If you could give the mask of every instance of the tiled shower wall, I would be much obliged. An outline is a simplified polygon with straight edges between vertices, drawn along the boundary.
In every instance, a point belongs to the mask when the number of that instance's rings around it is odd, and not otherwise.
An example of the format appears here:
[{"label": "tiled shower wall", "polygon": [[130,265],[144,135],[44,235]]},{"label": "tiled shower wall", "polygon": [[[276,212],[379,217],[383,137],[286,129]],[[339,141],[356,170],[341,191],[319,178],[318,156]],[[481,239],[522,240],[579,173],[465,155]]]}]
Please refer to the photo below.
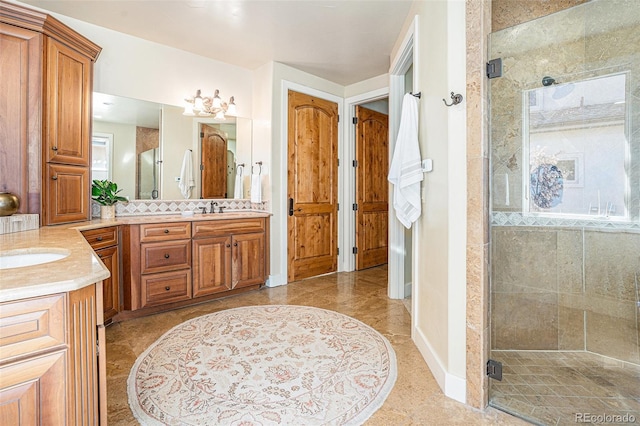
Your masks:
[{"label": "tiled shower wall", "polygon": [[611,231],[583,228],[520,227],[492,227],[492,321],[491,349],[530,350],[585,350],[640,365],[639,341],[640,337],[640,321],[638,313],[638,288],[640,277],[640,232]]}]

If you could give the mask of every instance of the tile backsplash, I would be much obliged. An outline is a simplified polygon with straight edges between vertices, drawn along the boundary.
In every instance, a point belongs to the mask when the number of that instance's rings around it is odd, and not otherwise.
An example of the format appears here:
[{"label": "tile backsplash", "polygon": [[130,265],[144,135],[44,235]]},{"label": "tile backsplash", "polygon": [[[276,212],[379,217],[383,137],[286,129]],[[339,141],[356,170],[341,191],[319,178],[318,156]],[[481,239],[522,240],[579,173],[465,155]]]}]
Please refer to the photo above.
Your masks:
[{"label": "tile backsplash", "polygon": [[[216,202],[218,206],[226,210],[268,210],[268,202],[253,203],[249,200],[227,199],[195,199],[191,200],[137,200],[126,202],[121,202],[116,204],[116,216],[158,215],[163,215],[176,214],[185,211],[198,211],[205,207],[209,211],[211,201]],[[100,205],[92,201],[92,217],[96,218],[100,216]]]}]

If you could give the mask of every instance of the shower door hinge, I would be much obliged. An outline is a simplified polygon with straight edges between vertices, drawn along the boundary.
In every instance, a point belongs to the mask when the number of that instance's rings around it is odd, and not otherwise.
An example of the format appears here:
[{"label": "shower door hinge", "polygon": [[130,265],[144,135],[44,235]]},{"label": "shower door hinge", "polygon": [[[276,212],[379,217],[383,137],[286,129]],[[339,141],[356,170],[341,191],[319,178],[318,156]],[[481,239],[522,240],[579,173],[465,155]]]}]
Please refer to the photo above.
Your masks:
[{"label": "shower door hinge", "polygon": [[502,62],[501,58],[497,58],[489,61],[486,65],[486,73],[488,78],[491,79],[495,78],[502,77]]},{"label": "shower door hinge", "polygon": [[500,381],[502,381],[502,363],[499,362],[491,359],[489,359],[486,366],[486,373],[489,377],[490,378]]}]

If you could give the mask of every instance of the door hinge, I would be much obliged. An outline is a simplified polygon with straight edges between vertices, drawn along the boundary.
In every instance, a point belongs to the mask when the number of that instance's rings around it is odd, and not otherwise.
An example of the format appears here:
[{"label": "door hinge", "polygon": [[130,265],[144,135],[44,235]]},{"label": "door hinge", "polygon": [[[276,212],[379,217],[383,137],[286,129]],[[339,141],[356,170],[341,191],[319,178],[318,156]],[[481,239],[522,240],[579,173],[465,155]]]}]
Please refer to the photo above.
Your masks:
[{"label": "door hinge", "polygon": [[204,170],[204,164],[200,164],[200,170]]},{"label": "door hinge", "polygon": [[491,359],[489,359],[486,366],[486,373],[488,377],[496,380],[501,381],[502,381],[502,363],[499,362]]},{"label": "door hinge", "polygon": [[358,119],[357,117],[353,117],[352,122],[353,124],[357,124],[358,123]]},{"label": "door hinge", "polygon": [[354,253],[352,254],[356,254],[358,253],[358,249],[357,247],[353,247],[352,252]]},{"label": "door hinge", "polygon": [[200,138],[204,138],[204,132],[201,132],[200,134]]},{"label": "door hinge", "polygon": [[337,203],[337,208],[338,212],[340,209],[340,205],[341,204]]},{"label": "door hinge", "polygon": [[100,348],[99,341],[96,341],[96,356],[99,356],[100,354]]},{"label": "door hinge", "polygon": [[354,211],[357,211],[358,209],[358,204],[356,203],[354,203],[352,207]]},{"label": "door hinge", "polygon": [[337,161],[337,165],[340,166],[340,160],[338,157]]},{"label": "door hinge", "polygon": [[489,61],[486,65],[486,73],[488,78],[491,79],[495,78],[502,77],[502,62],[501,58],[497,58]]},{"label": "door hinge", "polygon": [[352,164],[354,168],[355,167],[358,167],[358,162],[357,160],[353,160]]},{"label": "door hinge", "polygon": [[340,116],[338,113],[337,117],[337,121],[340,122]]},{"label": "door hinge", "polygon": [[339,246],[337,249],[337,254],[339,257],[340,251]]}]

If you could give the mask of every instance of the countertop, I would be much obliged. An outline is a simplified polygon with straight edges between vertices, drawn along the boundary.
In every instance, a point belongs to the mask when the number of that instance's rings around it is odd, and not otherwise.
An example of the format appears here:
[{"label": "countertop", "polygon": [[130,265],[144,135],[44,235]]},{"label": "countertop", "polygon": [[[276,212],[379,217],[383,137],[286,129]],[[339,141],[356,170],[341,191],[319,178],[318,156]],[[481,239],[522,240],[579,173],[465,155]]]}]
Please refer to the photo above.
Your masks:
[{"label": "countertop", "polygon": [[0,270],[0,302],[4,302],[76,290],[109,277],[109,272],[84,238],[80,231],[118,225],[214,220],[244,219],[271,216],[270,212],[256,211],[245,211],[239,212],[227,211],[223,213],[213,213],[207,214],[197,213],[192,216],[183,216],[179,214],[117,217],[112,220],[94,220],[63,225],[42,227],[35,230],[18,232],[0,235],[0,254],[39,252],[56,252],[68,254],[65,258],[51,262],[38,265]]}]

